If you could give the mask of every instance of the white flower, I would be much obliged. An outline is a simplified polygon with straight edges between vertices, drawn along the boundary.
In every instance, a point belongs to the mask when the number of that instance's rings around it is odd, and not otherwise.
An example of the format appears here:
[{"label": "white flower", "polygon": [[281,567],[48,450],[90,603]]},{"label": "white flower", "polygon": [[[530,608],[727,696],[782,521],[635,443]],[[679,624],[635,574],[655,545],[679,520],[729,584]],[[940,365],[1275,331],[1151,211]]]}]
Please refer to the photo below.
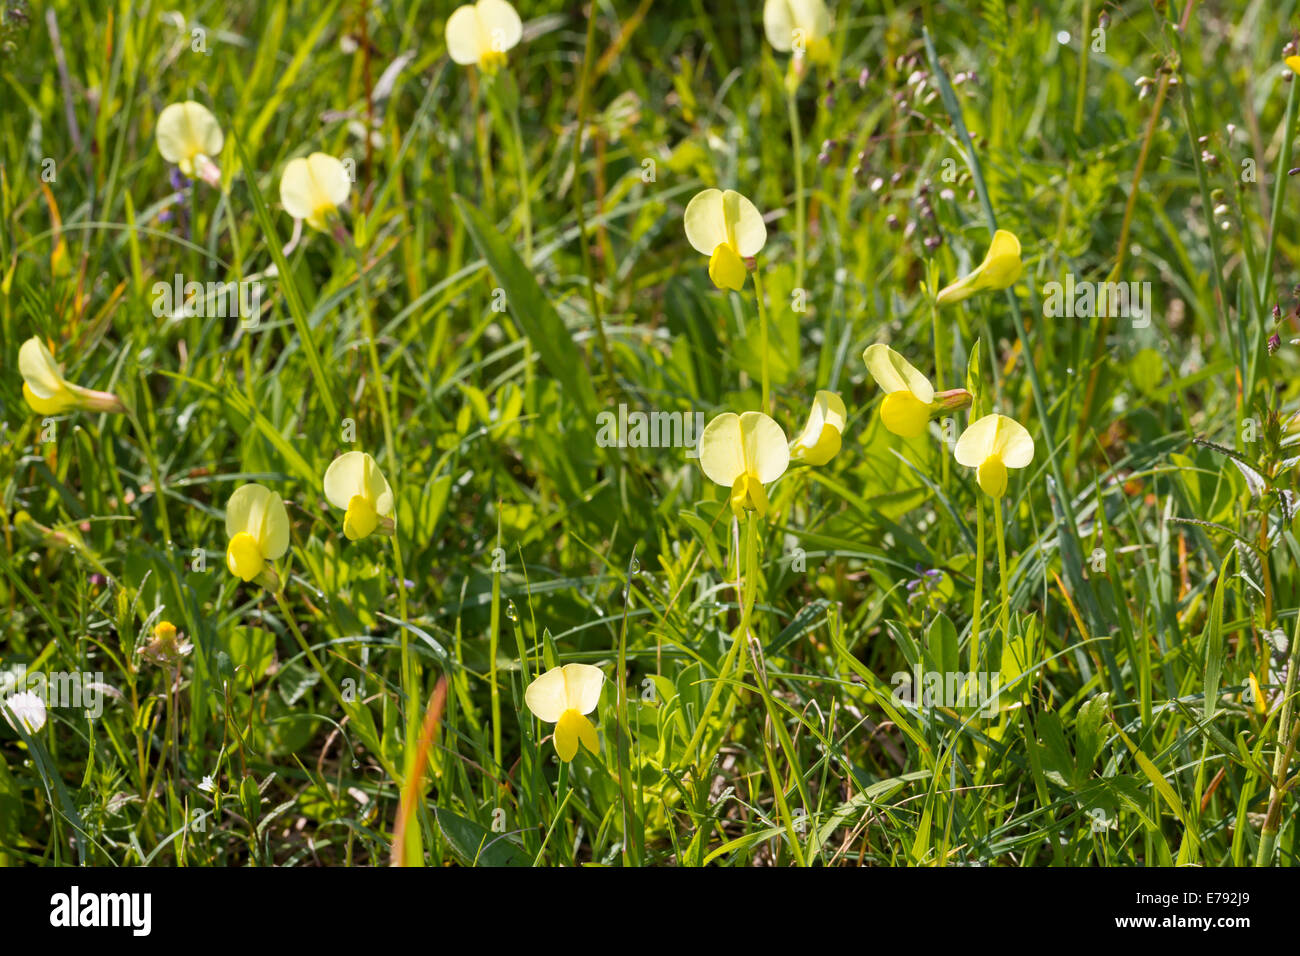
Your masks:
[{"label": "white flower", "polygon": [[5,700],[5,720],[16,730],[15,718],[22,725],[28,735],[36,734],[46,724],[47,712],[44,700],[30,690],[12,695]]}]

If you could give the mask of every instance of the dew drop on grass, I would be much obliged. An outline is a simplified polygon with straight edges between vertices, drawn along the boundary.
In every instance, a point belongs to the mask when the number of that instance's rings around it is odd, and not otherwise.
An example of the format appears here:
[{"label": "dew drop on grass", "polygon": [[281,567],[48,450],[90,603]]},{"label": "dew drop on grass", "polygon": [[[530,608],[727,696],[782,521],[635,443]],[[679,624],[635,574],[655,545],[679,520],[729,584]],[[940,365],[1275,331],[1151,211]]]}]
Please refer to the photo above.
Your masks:
[{"label": "dew drop on grass", "polygon": [[641,568],[639,560],[634,555],[629,566],[629,571],[631,575],[639,575]]},{"label": "dew drop on grass", "polygon": [[507,603],[507,617],[512,623],[517,624],[519,619],[517,609],[512,599]]}]

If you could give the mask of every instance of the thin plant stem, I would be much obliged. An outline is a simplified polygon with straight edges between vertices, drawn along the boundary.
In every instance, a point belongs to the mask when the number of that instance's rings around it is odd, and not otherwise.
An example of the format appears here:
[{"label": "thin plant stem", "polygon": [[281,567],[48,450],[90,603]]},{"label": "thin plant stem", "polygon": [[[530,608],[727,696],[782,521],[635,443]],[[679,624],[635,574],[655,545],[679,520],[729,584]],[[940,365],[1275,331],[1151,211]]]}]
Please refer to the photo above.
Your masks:
[{"label": "thin plant stem", "polygon": [[974,594],[971,624],[970,655],[971,670],[979,670],[980,630],[982,611],[983,574],[985,555],[985,539],[982,504],[977,495],[976,504],[976,551]]},{"label": "thin plant stem", "polygon": [[795,264],[795,287],[802,289],[804,280],[806,232],[802,138],[797,105],[797,87],[786,82],[786,100],[791,132],[795,181],[795,204],[796,220],[795,241],[796,245]]},{"label": "thin plant stem", "polygon": [[999,564],[999,576],[1001,600],[1001,612],[1000,629],[1003,636],[1004,645],[1008,638],[1009,608],[1009,588],[1005,542],[1005,536],[1001,496],[994,496],[994,515]]},{"label": "thin plant stem", "polygon": [[1277,834],[1280,827],[1282,804],[1285,794],[1285,776],[1295,747],[1296,735],[1300,728],[1291,728],[1298,671],[1300,671],[1300,612],[1298,610],[1289,649],[1286,679],[1278,722],[1277,739],[1268,807],[1260,838],[1256,861],[1257,866],[1271,865]]},{"label": "thin plant stem", "polygon": [[764,295],[757,268],[753,275],[760,331],[761,389],[761,409],[766,413],[771,413],[770,400],[770,384],[768,354],[768,325],[764,301]]}]

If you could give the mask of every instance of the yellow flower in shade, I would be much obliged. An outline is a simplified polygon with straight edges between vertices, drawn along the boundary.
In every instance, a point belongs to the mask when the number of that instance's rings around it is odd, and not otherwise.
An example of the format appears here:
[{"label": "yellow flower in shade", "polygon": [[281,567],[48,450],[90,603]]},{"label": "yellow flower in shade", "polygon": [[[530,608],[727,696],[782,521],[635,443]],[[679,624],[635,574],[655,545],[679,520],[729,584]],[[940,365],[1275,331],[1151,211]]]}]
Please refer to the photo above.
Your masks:
[{"label": "yellow flower in shade", "polygon": [[25,341],[19,350],[19,370],[24,380],[23,395],[29,406],[36,412],[43,415],[56,414],[78,409],[89,411],[119,413],[125,411],[122,402],[114,394],[89,389],[67,382],[49,350],[39,338],[33,337]]},{"label": "yellow flower in shade", "polygon": [[793,52],[796,58],[805,58],[814,62],[828,62],[831,52],[830,37],[831,25],[829,12],[823,0],[766,0],[763,13],[764,29],[769,42],[778,52]]},{"label": "yellow flower in shade", "polygon": [[790,459],[817,466],[827,464],[840,450],[843,431],[847,417],[846,407],[839,395],[827,390],[820,390],[816,393],[806,427],[790,445]]},{"label": "yellow flower in shade", "polygon": [[295,158],[286,164],[280,183],[280,198],[285,209],[293,218],[305,220],[309,226],[320,231],[329,231],[328,220],[336,214],[339,206],[348,198],[351,183],[343,164],[333,156],[317,152],[305,158]]},{"label": "yellow flower in shade", "polygon": [[279,579],[269,562],[277,560],[287,552],[289,545],[289,518],[281,496],[258,484],[246,484],[237,489],[228,501],[226,512],[226,525],[229,542],[226,554],[227,566],[231,572],[245,582],[257,581],[272,591],[278,589]]},{"label": "yellow flower in shade", "polygon": [[761,215],[752,202],[735,191],[711,188],[698,193],[686,207],[684,221],[688,241],[700,253],[710,256],[709,276],[719,289],[739,290],[744,286],[747,270],[745,259],[755,257],[766,242],[766,229]]},{"label": "yellow flower in shade", "polygon": [[587,717],[597,706],[604,678],[602,671],[595,666],[579,663],[573,663],[553,668],[538,676],[526,689],[524,697],[527,707],[542,722],[555,724],[554,742],[557,753],[562,761],[571,762],[578,752],[580,741],[591,753],[599,753],[599,740],[594,726]]},{"label": "yellow flower in shade", "polygon": [[506,53],[520,42],[522,35],[522,21],[512,5],[504,0],[478,0],[477,3],[464,5],[455,10],[449,18],[446,27],[446,43],[451,60],[462,65],[476,65],[485,72],[493,73],[506,63]]},{"label": "yellow flower in shade", "polygon": [[785,433],[775,421],[764,413],[751,411],[738,415],[729,412],[719,415],[706,426],[699,440],[699,460],[705,475],[715,483],[731,489],[730,505],[737,516],[746,510],[754,510],[760,518],[767,513],[768,499],[763,486],[779,478],[787,469],[790,459],[790,450]]},{"label": "yellow flower in shade", "polygon": [[222,131],[214,115],[202,104],[192,101],[170,104],[159,114],[155,134],[160,153],[167,162],[174,163],[187,178],[200,178],[214,186],[220,183],[220,172],[214,160],[221,153],[224,141]]},{"label": "yellow flower in shade", "polygon": [[1020,242],[1010,231],[996,230],[989,249],[981,265],[972,272],[941,290],[937,298],[938,305],[942,305],[960,301],[981,290],[998,290],[1008,288],[1018,280],[1022,271]]},{"label": "yellow flower in shade", "polygon": [[1034,454],[1034,442],[1028,431],[1021,424],[1010,418],[996,413],[984,416],[969,426],[959,438],[954,449],[954,456],[958,463],[964,466],[977,468],[977,483],[986,493],[996,498],[1005,494],[1008,482],[1007,469],[1029,466]]},{"label": "yellow flower in shade", "polygon": [[343,454],[331,463],[324,476],[324,494],[331,504],[345,510],[344,533],[349,540],[357,540],[377,531],[383,534],[393,534],[395,527],[393,518],[394,498],[393,491],[370,454],[354,451]]}]

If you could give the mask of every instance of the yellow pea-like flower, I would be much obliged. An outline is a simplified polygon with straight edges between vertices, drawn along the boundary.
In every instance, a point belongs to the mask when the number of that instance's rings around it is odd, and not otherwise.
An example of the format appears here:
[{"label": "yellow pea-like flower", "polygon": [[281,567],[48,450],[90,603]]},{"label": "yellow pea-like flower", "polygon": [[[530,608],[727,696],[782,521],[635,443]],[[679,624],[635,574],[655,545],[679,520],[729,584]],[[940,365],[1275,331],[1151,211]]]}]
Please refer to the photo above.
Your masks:
[{"label": "yellow pea-like flower", "polygon": [[118,413],[125,411],[122,401],[110,393],[88,389],[66,381],[58,365],[46,345],[37,337],[31,337],[22,344],[19,353],[19,370],[24,380],[23,391],[24,398],[33,411],[43,415],[58,414],[73,410]]},{"label": "yellow pea-like flower", "polygon": [[1300,76],[1300,55],[1294,55],[1289,57],[1285,58],[1284,63],[1292,72],[1298,76]]},{"label": "yellow pea-like flower", "polygon": [[780,52],[793,52],[796,58],[805,58],[814,62],[828,62],[831,52],[830,38],[831,26],[830,15],[824,0],[766,0],[763,13],[764,30],[768,40],[774,49]]},{"label": "yellow pea-like flower", "polygon": [[769,502],[763,486],[780,477],[787,469],[790,459],[790,450],[785,433],[775,421],[764,413],[751,411],[738,415],[729,412],[719,415],[706,426],[699,440],[699,460],[705,475],[715,483],[731,489],[730,505],[737,517],[747,510],[754,510],[760,518],[766,514]]},{"label": "yellow pea-like flower", "polygon": [[219,123],[210,111],[201,104],[192,100],[166,106],[159,115],[155,135],[160,153],[167,162],[174,163],[187,178],[200,178],[214,186],[220,185],[220,173],[214,159],[222,152],[224,138]]},{"label": "yellow pea-like flower", "polygon": [[494,73],[507,62],[506,52],[521,42],[522,34],[522,21],[512,5],[504,0],[478,0],[473,4],[467,4],[456,9],[448,19],[446,27],[446,42],[449,55],[454,62],[463,65],[475,65],[488,74]]},{"label": "yellow pea-like flower", "polygon": [[746,259],[756,256],[766,242],[766,228],[760,213],[751,201],[736,191],[711,188],[696,194],[686,207],[684,218],[685,231],[689,242],[700,253],[709,256],[709,276],[719,289],[741,290],[747,273]]},{"label": "yellow pea-like flower", "polygon": [[280,496],[259,484],[247,484],[238,488],[229,499],[226,510],[226,526],[229,539],[226,555],[228,570],[245,582],[257,581],[270,590],[278,590],[279,578],[270,563],[282,557],[289,548],[289,520],[286,508]]},{"label": "yellow pea-like flower", "polygon": [[325,497],[333,506],[345,509],[344,534],[350,540],[357,540],[376,532],[392,535],[395,529],[393,516],[394,496],[391,487],[370,454],[355,451],[345,453],[332,462],[325,473],[323,481]]},{"label": "yellow pea-like flower", "polygon": [[1011,468],[1024,468],[1030,464],[1034,455],[1034,441],[1025,427],[1009,417],[994,413],[985,416],[970,425],[959,438],[954,449],[954,457],[960,465],[977,468],[977,483],[990,496],[997,498],[1005,494],[1008,481],[1007,471]]},{"label": "yellow pea-like flower", "polygon": [[539,676],[526,687],[524,698],[526,706],[542,722],[555,724],[554,741],[557,754],[563,762],[572,762],[578,751],[580,743],[593,753],[599,753],[599,740],[594,726],[586,716],[594,710],[598,703],[604,678],[603,672],[595,666],[579,663],[572,663],[559,667],[552,668]]},{"label": "yellow pea-like flower", "polygon": [[880,409],[881,420],[888,431],[905,438],[914,438],[924,433],[935,405],[935,391],[929,380],[902,356],[887,345],[877,342],[863,352],[863,359],[872,377],[886,394]]},{"label": "yellow pea-like flower", "polygon": [[995,233],[985,258],[975,270],[941,290],[936,301],[941,305],[958,302],[981,290],[999,290],[1008,288],[1018,280],[1022,272],[1021,247],[1018,238],[1008,231],[999,229]]},{"label": "yellow pea-like flower", "polygon": [[306,158],[298,157],[286,163],[280,182],[280,194],[282,205],[293,218],[305,220],[308,225],[319,231],[329,231],[329,221],[337,212],[350,193],[351,183],[344,165],[337,158],[317,151]]},{"label": "yellow pea-like flower", "polygon": [[842,435],[847,417],[845,404],[838,394],[827,390],[818,390],[815,396],[807,424],[798,437],[790,445],[790,456],[792,460],[801,461],[809,465],[818,466],[828,463],[841,449]]}]

